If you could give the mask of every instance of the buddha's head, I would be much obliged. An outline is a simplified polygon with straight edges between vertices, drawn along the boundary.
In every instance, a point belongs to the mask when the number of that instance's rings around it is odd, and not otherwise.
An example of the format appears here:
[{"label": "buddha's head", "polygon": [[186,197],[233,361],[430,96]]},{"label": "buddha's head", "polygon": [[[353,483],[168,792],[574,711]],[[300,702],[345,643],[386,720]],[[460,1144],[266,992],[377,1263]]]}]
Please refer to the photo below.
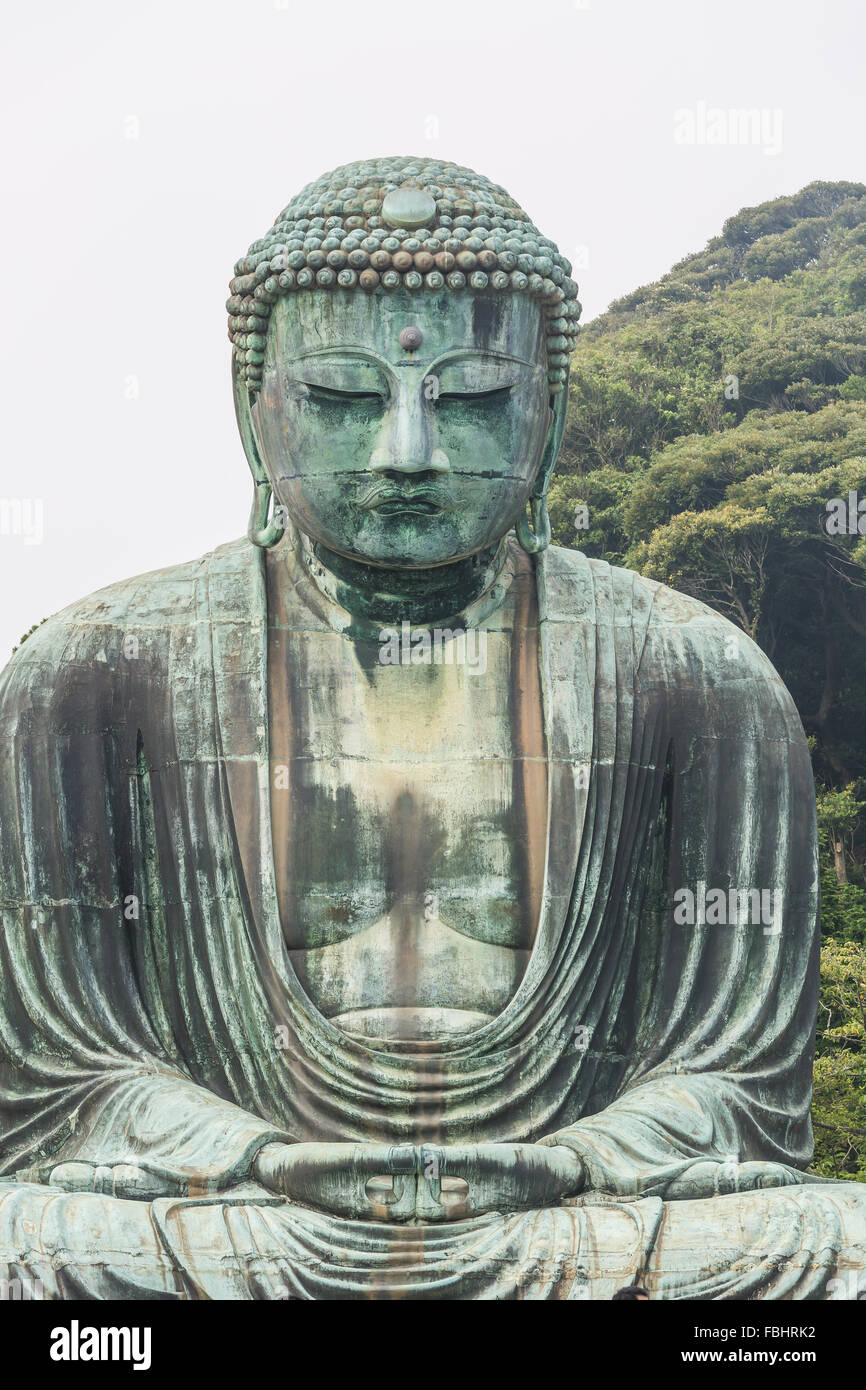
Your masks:
[{"label": "buddha's head", "polygon": [[[228,306],[238,421],[257,490],[249,536],[259,544],[272,544],[282,532],[281,517],[333,552],[363,563],[396,568],[444,565],[493,548],[514,525],[527,549],[539,549],[549,536],[543,497],[560,443],[564,419],[568,362],[580,310],[569,265],[503,190],[468,170],[431,160],[396,158],[346,165],[310,185],[281,213],[270,232],[236,266]],[[271,491],[276,501],[273,519],[266,521]],[[525,522],[530,500],[537,533]]]}]

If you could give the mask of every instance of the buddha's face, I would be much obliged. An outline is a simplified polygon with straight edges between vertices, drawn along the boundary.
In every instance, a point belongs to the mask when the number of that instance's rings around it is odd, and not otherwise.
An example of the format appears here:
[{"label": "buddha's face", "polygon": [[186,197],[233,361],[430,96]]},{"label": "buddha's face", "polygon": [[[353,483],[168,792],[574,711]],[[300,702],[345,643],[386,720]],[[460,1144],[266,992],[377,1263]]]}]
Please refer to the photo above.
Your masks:
[{"label": "buddha's face", "polygon": [[252,410],[253,426],[276,499],[303,532],[340,554],[362,562],[395,567],[432,567],[466,557],[498,542],[523,512],[551,425],[541,308],[533,300],[511,293],[401,292],[390,296],[347,290],[318,290],[283,297],[274,307],[269,327],[261,391]]}]

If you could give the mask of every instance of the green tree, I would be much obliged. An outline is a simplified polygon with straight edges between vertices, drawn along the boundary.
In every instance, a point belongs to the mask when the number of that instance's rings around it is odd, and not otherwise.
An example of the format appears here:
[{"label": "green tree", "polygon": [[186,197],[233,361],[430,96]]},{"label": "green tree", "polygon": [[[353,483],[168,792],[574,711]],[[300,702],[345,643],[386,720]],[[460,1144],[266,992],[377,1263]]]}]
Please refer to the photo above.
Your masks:
[{"label": "green tree", "polygon": [[815,1137],[814,1171],[826,1176],[866,1181],[866,1001],[866,947],[850,942],[830,942],[825,944],[822,953],[821,989],[814,1073],[812,1114]]},{"label": "green tree", "polygon": [[855,794],[855,784],[851,783],[842,788],[817,787],[817,808],[819,832],[822,848],[828,845],[833,855],[836,877],[839,884],[848,884],[848,856],[853,857],[854,840],[866,810],[866,802],[857,798]]}]

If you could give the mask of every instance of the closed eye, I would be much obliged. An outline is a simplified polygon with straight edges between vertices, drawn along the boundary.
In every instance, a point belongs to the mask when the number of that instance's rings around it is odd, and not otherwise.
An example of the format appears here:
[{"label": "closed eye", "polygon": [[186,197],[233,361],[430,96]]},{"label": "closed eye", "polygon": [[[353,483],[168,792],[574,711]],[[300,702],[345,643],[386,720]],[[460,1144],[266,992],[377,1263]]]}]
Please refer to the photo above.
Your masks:
[{"label": "closed eye", "polygon": [[348,402],[356,400],[370,400],[383,401],[381,393],[374,391],[345,390],[307,383],[307,388],[311,396],[315,399]]},{"label": "closed eye", "polygon": [[484,391],[440,392],[438,396],[438,401],[459,401],[476,402],[491,401],[499,399],[504,400],[509,396],[512,390],[511,386],[505,386]]}]

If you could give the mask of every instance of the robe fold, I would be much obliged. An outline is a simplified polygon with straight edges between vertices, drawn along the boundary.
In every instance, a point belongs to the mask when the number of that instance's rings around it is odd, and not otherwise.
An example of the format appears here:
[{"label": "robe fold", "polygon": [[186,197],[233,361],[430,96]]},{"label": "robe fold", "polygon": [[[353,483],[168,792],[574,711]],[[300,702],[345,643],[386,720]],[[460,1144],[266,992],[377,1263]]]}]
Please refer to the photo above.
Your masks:
[{"label": "robe fold", "polygon": [[[46,622],[18,651],[0,680],[0,1173],[31,1193],[60,1163],[135,1164],[177,1197],[228,1191],[248,1180],[255,1151],[270,1140],[462,1143],[556,1139],[582,1156],[591,1189],[621,1198],[663,1199],[698,1160],[770,1160],[804,1168],[812,1154],[809,1112],[818,966],[816,833],[811,763],[798,716],[780,678],[756,646],[706,606],[633,574],[555,547],[537,559],[541,676],[548,769],[547,843],[542,910],[526,974],[505,1010],[484,1026],[435,1045],[393,1048],[344,1035],[313,1006],[294,973],[279,918],[271,842],[266,600],[263,556],[244,539],[190,564],[138,577],[93,595]],[[298,558],[293,569],[292,618],[341,666],[349,636],[323,618],[321,596]],[[702,901],[714,890],[764,893],[771,916],[715,923]],[[672,904],[682,888],[695,895],[698,921],[678,925]]]}]

